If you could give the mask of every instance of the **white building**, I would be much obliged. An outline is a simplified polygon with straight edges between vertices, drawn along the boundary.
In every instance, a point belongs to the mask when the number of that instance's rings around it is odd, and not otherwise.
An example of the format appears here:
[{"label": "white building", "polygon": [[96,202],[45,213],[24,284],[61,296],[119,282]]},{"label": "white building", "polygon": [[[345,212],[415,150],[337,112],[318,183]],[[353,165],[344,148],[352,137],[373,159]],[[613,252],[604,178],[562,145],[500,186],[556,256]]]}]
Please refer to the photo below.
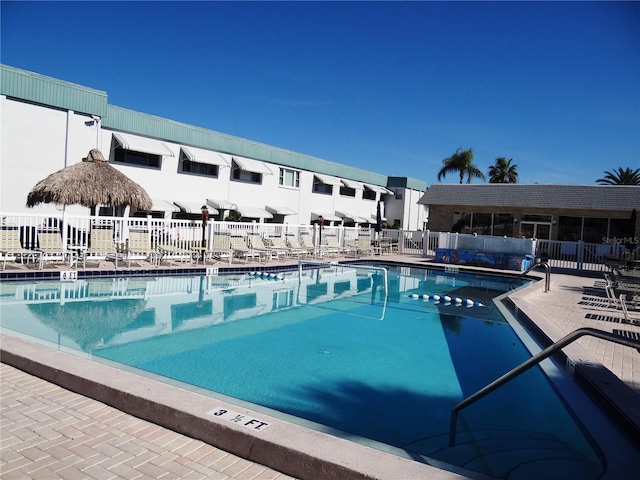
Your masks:
[{"label": "white building", "polygon": [[[410,230],[423,229],[427,219],[426,208],[416,203],[426,190],[426,182],[406,177],[390,177],[186,124],[110,105],[107,93],[12,67],[0,65],[1,84],[0,97],[0,211],[4,213],[55,212],[61,207],[49,203],[29,210],[25,205],[27,194],[36,183],[55,171],[80,161],[92,148],[98,148],[113,166],[144,187],[154,201],[154,216],[183,217],[200,213],[200,206],[207,204],[214,219],[222,219],[235,209],[243,220],[307,225],[322,215],[326,223],[350,225],[375,224],[377,204],[381,200],[383,217],[388,225]],[[69,206],[68,213],[87,214],[89,209],[78,206]],[[117,215],[140,215],[144,212],[112,212]]]}]

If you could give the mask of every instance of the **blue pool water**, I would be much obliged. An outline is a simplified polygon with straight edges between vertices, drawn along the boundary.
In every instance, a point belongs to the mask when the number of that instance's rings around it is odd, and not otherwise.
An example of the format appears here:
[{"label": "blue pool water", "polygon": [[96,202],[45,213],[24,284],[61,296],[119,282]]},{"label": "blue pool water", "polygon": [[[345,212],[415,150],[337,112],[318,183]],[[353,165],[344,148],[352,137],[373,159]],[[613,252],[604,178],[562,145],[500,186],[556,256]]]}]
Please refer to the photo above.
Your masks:
[{"label": "blue pool water", "polygon": [[[335,266],[285,274],[280,278],[266,278],[252,273],[214,277],[160,277],[79,280],[73,283],[43,281],[2,283],[2,327],[47,341],[281,412],[318,428],[424,461],[455,465],[496,478],[532,478],[597,479],[606,472],[606,464],[597,445],[568,410],[540,369],[534,368],[465,410],[459,417],[457,446],[447,445],[451,407],[531,356],[490,299],[520,285],[505,277],[447,273],[407,267],[388,267],[386,286],[381,270]],[[472,307],[412,298],[426,293],[474,300]]]}]

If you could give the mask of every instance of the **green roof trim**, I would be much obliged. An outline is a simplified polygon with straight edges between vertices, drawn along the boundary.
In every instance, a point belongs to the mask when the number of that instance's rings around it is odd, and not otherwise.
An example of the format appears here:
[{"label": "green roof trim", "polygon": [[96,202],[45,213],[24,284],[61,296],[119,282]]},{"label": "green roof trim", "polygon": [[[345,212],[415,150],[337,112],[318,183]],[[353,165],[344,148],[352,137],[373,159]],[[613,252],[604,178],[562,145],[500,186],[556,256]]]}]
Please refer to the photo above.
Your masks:
[{"label": "green roof trim", "polygon": [[103,117],[107,110],[107,92],[100,91],[9,66],[0,65],[0,92],[4,95],[36,103]]}]

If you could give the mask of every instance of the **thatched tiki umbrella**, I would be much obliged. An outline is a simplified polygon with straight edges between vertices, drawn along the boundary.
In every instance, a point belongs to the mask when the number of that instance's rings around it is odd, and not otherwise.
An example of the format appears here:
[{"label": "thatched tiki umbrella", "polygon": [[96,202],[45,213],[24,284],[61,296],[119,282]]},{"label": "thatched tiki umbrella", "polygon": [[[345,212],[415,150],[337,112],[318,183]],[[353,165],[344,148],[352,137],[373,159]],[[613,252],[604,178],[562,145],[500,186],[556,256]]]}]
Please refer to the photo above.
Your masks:
[{"label": "thatched tiki umbrella", "polygon": [[96,214],[96,208],[98,204],[117,206],[129,206],[135,210],[150,210],[152,206],[152,200],[144,189],[108,163],[98,149],[92,149],[83,161],[67,167],[50,175],[36,184],[27,196],[27,206],[32,207],[41,203],[54,203],[64,205],[78,204],[90,208],[92,216]]}]

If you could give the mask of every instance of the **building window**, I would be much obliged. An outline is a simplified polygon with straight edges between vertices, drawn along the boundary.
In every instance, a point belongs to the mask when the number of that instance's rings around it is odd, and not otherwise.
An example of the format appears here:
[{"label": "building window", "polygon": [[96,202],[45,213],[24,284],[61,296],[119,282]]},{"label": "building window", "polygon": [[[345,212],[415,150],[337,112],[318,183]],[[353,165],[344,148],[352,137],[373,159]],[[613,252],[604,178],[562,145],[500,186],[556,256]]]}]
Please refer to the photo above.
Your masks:
[{"label": "building window", "polygon": [[513,234],[513,227],[514,219],[513,214],[495,213],[493,215],[493,236],[504,236],[511,237]]},{"label": "building window", "polygon": [[231,179],[238,181],[250,183],[261,184],[262,182],[262,174],[254,172],[243,170],[238,166],[236,162],[233,162],[232,175]]},{"label": "building window", "polygon": [[401,189],[395,189],[394,194],[395,192],[395,194],[394,198],[397,200],[402,200],[403,198],[403,190]]},{"label": "building window", "polygon": [[114,152],[114,161],[134,165],[156,168],[160,169],[162,157],[159,155],[145,153],[122,149],[123,148],[116,148]]},{"label": "building window", "polygon": [[352,188],[345,186],[341,186],[340,189],[339,193],[343,196],[354,197],[356,196],[356,190]]},{"label": "building window", "polygon": [[557,237],[559,241],[579,241],[582,237],[582,217],[559,216],[558,223],[558,232]]},{"label": "building window", "polygon": [[312,192],[321,194],[332,195],[333,193],[333,185],[329,184],[326,184],[322,182],[316,177],[314,181],[313,186]]},{"label": "building window", "polygon": [[182,172],[187,173],[206,176],[215,177],[217,178],[219,174],[219,166],[197,162],[193,162],[186,158],[184,158],[182,162]]},{"label": "building window", "polygon": [[602,239],[608,236],[608,218],[584,218],[583,236],[582,240],[588,243],[602,243]]},{"label": "building window", "polygon": [[365,187],[362,197],[367,200],[371,200],[375,201],[377,196],[375,191],[372,190]]},{"label": "building window", "polygon": [[469,233],[475,233],[479,235],[491,235],[492,217],[492,213],[473,213],[471,223],[471,228]]},{"label": "building window", "polygon": [[299,188],[299,171],[284,168],[280,168],[279,179],[279,185],[288,187]]}]

